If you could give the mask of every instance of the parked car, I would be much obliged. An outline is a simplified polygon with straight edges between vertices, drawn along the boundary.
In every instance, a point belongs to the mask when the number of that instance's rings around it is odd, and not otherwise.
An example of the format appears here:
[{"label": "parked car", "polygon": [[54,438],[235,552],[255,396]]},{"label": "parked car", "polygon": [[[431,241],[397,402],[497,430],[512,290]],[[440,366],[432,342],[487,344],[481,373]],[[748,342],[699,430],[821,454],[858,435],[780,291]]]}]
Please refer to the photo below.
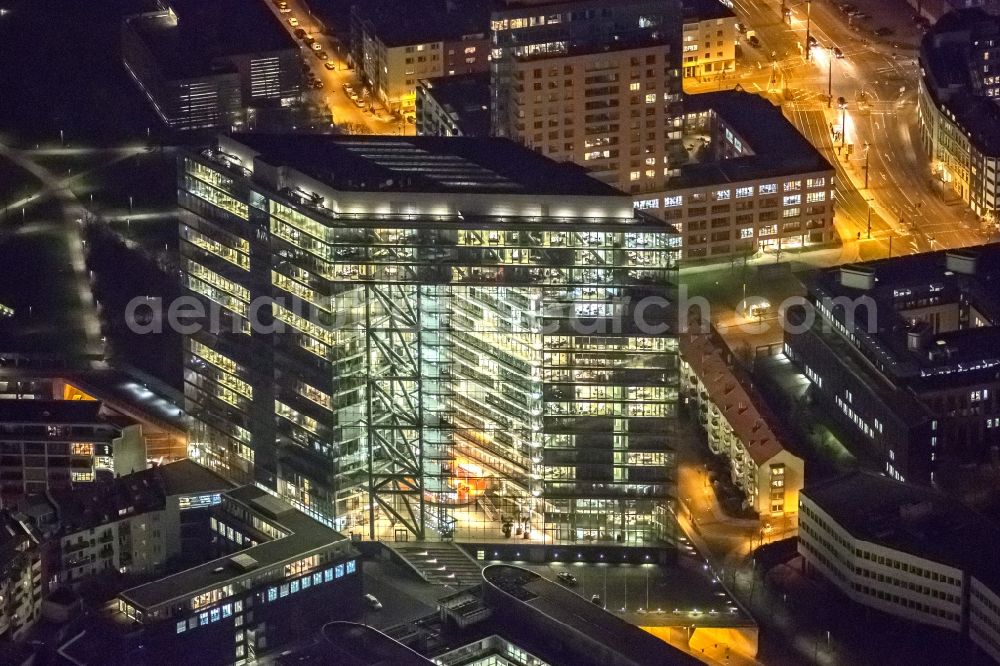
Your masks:
[{"label": "parked car", "polygon": [[602,601],[600,595],[594,594],[591,598],[591,602],[597,605],[601,605]]},{"label": "parked car", "polygon": [[325,53],[327,52],[321,51],[316,51],[314,52],[317,58],[324,61],[329,59],[328,58],[328,54]]},{"label": "parked car", "polygon": [[299,26],[299,22],[297,18],[295,17],[289,17],[291,18],[287,19],[290,26],[294,28],[298,27]]},{"label": "parked car", "polygon": [[281,7],[283,8],[279,8],[279,13],[284,14],[288,14],[292,13],[292,9],[287,7]]},{"label": "parked car", "polygon": [[761,44],[760,39],[755,35],[753,35],[748,38],[748,42],[752,47],[756,48],[760,48]]},{"label": "parked car", "polygon": [[838,59],[840,59],[844,58],[844,54],[842,50],[838,47],[834,47],[833,52],[834,56]]},{"label": "parked car", "polygon": [[564,571],[558,573],[557,576],[558,580],[569,586],[573,586],[577,585],[577,578],[568,572]]},{"label": "parked car", "polygon": [[371,594],[365,594],[364,598],[369,607],[373,610],[380,610],[384,607],[379,600],[375,596]]},{"label": "parked car", "polygon": [[310,45],[310,46],[312,50],[317,51],[317,52],[322,50],[323,48],[321,44],[314,42]]},{"label": "parked car", "polygon": [[315,89],[322,89],[324,88],[324,84],[321,80],[317,79],[312,81],[312,87]]},{"label": "parked car", "polygon": [[747,29],[745,25],[742,23],[737,23],[736,26],[737,31],[742,34],[746,33]]},{"label": "parked car", "polygon": [[306,31],[301,28],[296,28],[293,33],[296,38],[301,39],[306,39],[307,35]]},{"label": "parked car", "polygon": [[332,62],[328,61],[324,63],[324,67],[328,70],[332,70],[331,71],[336,69],[336,64]]},{"label": "parked car", "polygon": [[883,26],[874,30],[874,34],[879,37],[889,36],[889,35],[893,34],[893,30],[887,27]]}]

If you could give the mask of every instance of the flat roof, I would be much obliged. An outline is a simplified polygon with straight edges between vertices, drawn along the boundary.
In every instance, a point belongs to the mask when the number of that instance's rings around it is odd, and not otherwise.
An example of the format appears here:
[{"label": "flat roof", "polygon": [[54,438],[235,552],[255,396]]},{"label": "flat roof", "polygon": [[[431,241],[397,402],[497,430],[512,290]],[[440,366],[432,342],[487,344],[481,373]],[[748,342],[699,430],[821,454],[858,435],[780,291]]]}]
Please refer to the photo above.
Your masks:
[{"label": "flat roof", "polygon": [[343,666],[429,666],[435,663],[375,628],[352,622],[338,622],[324,624],[321,633],[324,640],[320,645],[322,649],[316,652],[323,657],[323,662]]},{"label": "flat roof", "polygon": [[165,0],[172,12],[145,13],[126,17],[125,21],[141,36],[165,74],[178,77],[201,76],[223,72],[235,72],[235,67],[217,60],[229,56],[298,49],[297,43],[263,1],[249,2],[242,0]]},{"label": "flat roof", "polygon": [[464,136],[479,137],[489,136],[491,129],[491,115],[490,111],[491,95],[490,72],[482,72],[420,80],[421,86],[449,116]]},{"label": "flat roof", "polygon": [[684,114],[715,113],[750,145],[751,155],[696,164],[687,164],[680,167],[680,175],[670,179],[668,186],[672,189],[738,182],[814,172],[833,171],[833,167],[784,115],[780,107],[773,104],[763,97],[739,89],[684,96]]},{"label": "flat roof", "polygon": [[102,403],[98,401],[66,400],[0,399],[0,423],[11,424],[29,424],[102,425],[114,427],[100,416]]},{"label": "flat roof", "polygon": [[278,525],[289,534],[285,537],[264,542],[238,552],[253,559],[254,566],[245,557],[234,562],[234,553],[163,578],[123,591],[120,597],[140,609],[147,609],[173,600],[187,598],[207,589],[215,588],[248,575],[247,563],[254,569],[266,569],[271,566],[347,540],[343,535],[315,520],[285,502],[254,486],[243,486],[226,492],[225,497],[238,503],[255,513]]},{"label": "flat roof", "polygon": [[[995,284],[1000,278],[1000,242],[959,250],[947,250],[903,256],[817,271],[808,282],[812,298],[832,297],[869,298],[875,305],[876,322],[868,322],[868,307],[854,308],[854,327],[864,331],[867,344],[877,349],[887,374],[896,382],[935,389],[992,379],[1000,365],[1000,299],[996,294]],[[919,299],[931,300],[938,305],[966,303],[985,319],[982,326],[967,325],[962,329],[935,333],[928,328],[919,349],[910,349],[908,336],[917,330],[910,323],[909,308],[919,308]],[[869,275],[874,283],[870,289],[842,284],[844,270]]]},{"label": "flat roof", "polygon": [[1000,563],[995,559],[1000,547],[1000,529],[988,519],[959,502],[931,488],[899,482],[871,472],[858,471],[804,487],[801,492],[855,538],[970,572],[996,590],[1000,591]]},{"label": "flat roof", "polygon": [[682,4],[685,20],[689,19],[701,21],[737,17],[734,11],[718,0],[683,0]]},{"label": "flat roof", "polygon": [[634,664],[700,664],[700,661],[637,627],[619,618],[564,587],[533,572],[513,565],[496,564],[484,567],[483,576],[487,583],[499,589],[547,616],[555,622],[568,626],[580,634],[608,648]]},{"label": "flat roof", "polygon": [[459,3],[449,0],[406,0],[405,11],[398,0],[366,0],[352,4],[352,11],[373,25],[375,34],[386,46],[412,45],[430,42],[458,39],[466,35],[481,34],[487,36],[490,30],[490,0],[463,0]]},{"label": "flat roof", "polygon": [[590,176],[581,166],[553,161],[508,139],[487,137],[404,137],[380,135],[268,135],[254,133],[233,135],[234,139],[258,153],[257,158],[273,166],[288,166],[340,190],[507,194],[552,194],[624,197],[622,192]]}]

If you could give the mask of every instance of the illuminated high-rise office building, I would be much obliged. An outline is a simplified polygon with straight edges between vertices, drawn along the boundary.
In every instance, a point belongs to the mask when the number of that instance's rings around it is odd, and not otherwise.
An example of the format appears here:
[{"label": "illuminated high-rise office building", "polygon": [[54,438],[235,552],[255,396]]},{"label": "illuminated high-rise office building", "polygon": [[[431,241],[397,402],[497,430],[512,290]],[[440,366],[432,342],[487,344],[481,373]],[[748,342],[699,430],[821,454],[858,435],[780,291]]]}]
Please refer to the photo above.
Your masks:
[{"label": "illuminated high-rise office building", "polygon": [[672,426],[677,402],[677,343],[667,302],[680,240],[670,227],[633,209],[632,200],[570,165],[559,165],[505,139],[247,135],[220,138],[216,147],[183,155],[178,162],[185,286],[219,315],[216,329],[193,332],[185,339],[187,408],[192,418],[191,456],[232,479],[262,485],[338,528],[377,538],[403,529],[419,537],[496,538],[506,522],[519,520],[545,542],[609,540],[621,543],[652,543],[668,535],[674,459]]}]

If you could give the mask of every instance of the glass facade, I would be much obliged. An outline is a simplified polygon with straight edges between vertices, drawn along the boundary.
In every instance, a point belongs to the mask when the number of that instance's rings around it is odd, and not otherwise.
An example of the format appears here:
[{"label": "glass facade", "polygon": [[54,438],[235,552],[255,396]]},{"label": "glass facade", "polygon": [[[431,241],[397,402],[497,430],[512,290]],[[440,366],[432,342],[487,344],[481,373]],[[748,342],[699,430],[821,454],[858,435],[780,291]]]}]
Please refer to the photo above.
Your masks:
[{"label": "glass facade", "polygon": [[237,481],[261,483],[328,524],[375,538],[403,530],[420,537],[492,538],[510,521],[519,521],[546,541],[654,542],[663,537],[665,506],[672,496],[673,467],[672,426],[677,404],[677,345],[668,303],[680,239],[664,224],[628,208],[601,207],[610,197],[596,197],[586,216],[483,214],[457,210],[459,201],[498,194],[440,194],[439,212],[396,213],[374,204],[364,212],[337,212],[323,203],[336,193],[279,191],[261,185],[251,173],[209,151],[180,158],[181,237],[187,289],[204,302],[215,327],[185,336],[185,392],[191,417],[191,457]]}]

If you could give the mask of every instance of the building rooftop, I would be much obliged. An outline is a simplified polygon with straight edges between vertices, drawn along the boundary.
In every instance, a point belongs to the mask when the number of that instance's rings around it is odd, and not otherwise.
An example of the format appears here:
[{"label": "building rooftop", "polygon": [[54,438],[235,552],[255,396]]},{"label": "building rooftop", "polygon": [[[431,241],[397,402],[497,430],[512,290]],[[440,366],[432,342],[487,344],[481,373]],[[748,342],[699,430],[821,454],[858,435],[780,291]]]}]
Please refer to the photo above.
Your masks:
[{"label": "building rooftop", "polygon": [[682,357],[689,365],[705,386],[710,397],[740,440],[745,443],[748,453],[758,466],[763,464],[785,449],[776,433],[771,419],[765,417],[763,402],[754,391],[743,383],[723,357],[723,350],[712,334],[690,334],[679,336],[679,346]]},{"label": "building rooftop", "polygon": [[1000,19],[987,13],[979,7],[952,11],[940,18],[923,37],[920,47],[920,60],[923,66],[925,86],[935,103],[949,114],[953,120],[980,151],[993,156],[1000,156],[1000,106],[992,99],[981,94],[978,69],[981,50],[974,48],[980,40],[1000,38]]},{"label": "building rooftop", "polygon": [[169,11],[153,12],[126,17],[125,21],[141,36],[166,76],[179,78],[201,76],[236,70],[233,66],[218,59],[236,55],[270,52],[298,48],[296,42],[264,2],[246,2],[242,0],[165,0]]},{"label": "building rooftop", "polygon": [[373,25],[375,35],[387,46],[391,47],[457,39],[467,35],[488,35],[490,27],[490,4],[488,0],[463,0],[459,3],[452,0],[408,0],[403,11],[398,0],[367,0],[362,3],[356,3],[351,7],[354,13]]},{"label": "building rooftop", "polygon": [[167,497],[181,495],[221,491],[232,488],[232,484],[206,469],[188,460],[183,460],[155,467],[109,480],[100,480],[65,491],[52,491],[51,496],[57,510],[63,533],[70,533],[98,526],[121,518],[164,509]]},{"label": "building rooftop", "polygon": [[[963,250],[949,250],[898,257],[819,271],[812,276],[809,287],[813,299],[846,297],[850,299],[869,299],[872,307],[854,307],[854,327],[857,346],[887,375],[897,382],[931,389],[995,379],[1000,373],[1000,299],[996,294],[996,286],[1000,281],[1000,244],[991,244]],[[922,322],[917,310],[929,304],[956,309],[955,324],[942,323],[937,331]],[[979,320],[959,324],[958,310],[964,307],[973,308]]]},{"label": "building rooftop", "polygon": [[379,135],[354,136],[342,135],[290,135],[237,134],[233,138],[257,153],[257,158],[273,166],[287,166],[340,190],[504,194],[558,194],[588,196],[623,196],[621,192],[588,175],[582,167],[553,161],[508,139],[481,137],[402,137]]},{"label": "building rooftop", "polygon": [[41,400],[24,400],[0,400],[0,424],[50,424],[73,425],[108,425],[100,413],[102,405],[99,401]]},{"label": "building rooftop", "polygon": [[339,666],[430,666],[433,662],[373,627],[351,622],[332,622],[325,625],[322,630],[323,641],[317,644],[317,654],[324,657],[323,662],[311,661],[309,663],[327,663]]},{"label": "building rooftop", "polygon": [[806,487],[801,492],[856,538],[970,572],[995,589],[1000,589],[1000,565],[995,558],[1000,550],[1000,529],[990,521],[959,502],[927,487],[902,483],[874,473],[858,471]]},{"label": "building rooftop", "polygon": [[421,80],[421,85],[454,122],[463,136],[476,137],[485,137],[490,135],[490,103],[491,97],[490,76],[489,72],[483,72]]},{"label": "building rooftop", "polygon": [[322,524],[277,498],[254,486],[244,486],[225,492],[225,498],[236,503],[249,512],[279,526],[288,536],[263,542],[232,555],[228,555],[166,577],[121,592],[120,597],[140,609],[148,609],[167,602],[186,599],[197,594],[246,577],[249,570],[256,569],[266,570],[274,565],[300,558],[325,547],[346,541],[346,537]]},{"label": "building rooftop", "polygon": [[813,172],[832,171],[833,167],[818,151],[784,116],[780,107],[772,104],[763,97],[739,89],[685,96],[684,114],[713,113],[721,118],[748,144],[752,154],[705,163],[682,165],[679,176],[672,178],[668,184],[672,189],[730,183]]},{"label": "building rooftop", "polygon": [[737,15],[731,9],[718,0],[683,0],[682,4],[685,21],[692,20],[702,21],[726,18],[733,18]]},{"label": "building rooftop", "polygon": [[628,623],[562,586],[526,569],[510,565],[488,565],[482,572],[487,583],[551,618],[554,622],[565,626],[616,653],[621,659],[618,663],[649,664],[695,664],[700,662],[634,625]]}]

